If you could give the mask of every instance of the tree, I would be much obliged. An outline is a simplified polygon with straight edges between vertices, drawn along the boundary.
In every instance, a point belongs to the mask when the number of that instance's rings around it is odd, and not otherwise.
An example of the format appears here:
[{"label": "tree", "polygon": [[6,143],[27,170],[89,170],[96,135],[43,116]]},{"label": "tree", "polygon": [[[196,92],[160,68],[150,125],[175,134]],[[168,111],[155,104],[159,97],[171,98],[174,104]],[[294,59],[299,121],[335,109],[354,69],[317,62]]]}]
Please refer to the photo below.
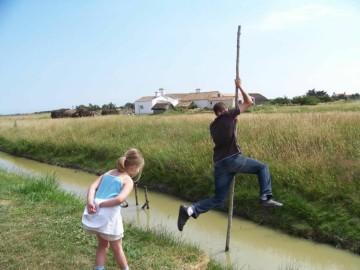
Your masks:
[{"label": "tree", "polygon": [[360,99],[360,94],[359,93],[355,93],[355,94],[350,95],[350,99],[357,100],[355,99]]},{"label": "tree", "polygon": [[277,105],[286,105],[291,104],[291,100],[289,99],[285,96],[282,98],[276,98],[270,102],[272,103],[270,104]]},{"label": "tree", "polygon": [[88,108],[89,111],[96,111],[101,110],[100,106],[91,104],[92,103],[89,103]]},{"label": "tree", "polygon": [[102,109],[116,109],[116,105],[111,102],[108,104],[104,104],[102,107]]},{"label": "tree", "polygon": [[295,97],[291,100],[292,104],[302,104],[303,97],[301,96],[297,96]]},{"label": "tree", "polygon": [[333,100],[327,93],[323,95],[316,97],[321,101],[319,102],[324,102],[324,103],[328,102],[332,102]]},{"label": "tree", "polygon": [[316,105],[320,102],[319,101],[315,96],[309,96],[305,95],[303,96],[298,96],[293,98],[292,101],[293,104],[308,105]]},{"label": "tree", "polygon": [[333,101],[331,97],[329,96],[327,92],[323,90],[317,91],[314,89],[311,90],[307,90],[309,91],[305,94],[307,95],[305,96],[314,97],[319,100],[317,101],[324,102],[329,102]]},{"label": "tree", "polygon": [[88,108],[84,105],[82,104],[75,107],[77,109],[84,109]]},{"label": "tree", "polygon": [[313,90],[308,90],[308,93],[307,91],[306,96],[316,96],[316,92],[315,89],[311,89]]},{"label": "tree", "polygon": [[317,97],[313,96],[305,96],[303,100],[303,104],[301,105],[317,105],[319,103],[319,99]]},{"label": "tree", "polygon": [[109,109],[116,109],[116,105],[114,103],[110,102],[109,105]]},{"label": "tree", "polygon": [[131,109],[135,109],[135,104],[133,103],[127,102],[129,103],[126,103],[124,107],[127,108]]},{"label": "tree", "polygon": [[343,94],[335,95],[334,94],[332,98],[335,100],[341,100],[339,99],[347,100],[348,98],[345,93]]},{"label": "tree", "polygon": [[199,107],[195,104],[197,103],[192,102],[191,103],[188,107],[190,109],[195,109]]}]

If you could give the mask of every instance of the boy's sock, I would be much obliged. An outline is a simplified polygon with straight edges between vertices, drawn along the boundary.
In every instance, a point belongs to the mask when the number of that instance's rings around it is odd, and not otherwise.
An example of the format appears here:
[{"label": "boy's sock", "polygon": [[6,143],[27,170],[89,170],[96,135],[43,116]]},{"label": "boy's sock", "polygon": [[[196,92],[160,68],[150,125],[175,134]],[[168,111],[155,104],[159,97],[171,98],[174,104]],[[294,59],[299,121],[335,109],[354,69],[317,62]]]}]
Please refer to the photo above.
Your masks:
[{"label": "boy's sock", "polygon": [[127,267],[121,270],[130,270],[129,266],[125,266]]},{"label": "boy's sock", "polygon": [[94,270],[105,270],[105,267],[103,266],[96,266],[95,265]]},{"label": "boy's sock", "polygon": [[192,215],[194,212],[194,210],[192,206],[189,206],[187,210],[188,215],[191,216],[192,216]]}]

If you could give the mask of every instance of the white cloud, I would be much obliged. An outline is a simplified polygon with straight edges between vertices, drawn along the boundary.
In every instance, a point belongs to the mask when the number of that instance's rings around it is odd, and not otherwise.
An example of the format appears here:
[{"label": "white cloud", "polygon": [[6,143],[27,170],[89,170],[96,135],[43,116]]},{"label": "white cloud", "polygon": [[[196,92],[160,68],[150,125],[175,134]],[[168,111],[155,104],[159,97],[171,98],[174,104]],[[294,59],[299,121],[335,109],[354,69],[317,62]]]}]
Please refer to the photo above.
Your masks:
[{"label": "white cloud", "polygon": [[327,17],[342,17],[352,15],[357,11],[351,8],[341,8],[326,6],[318,4],[311,4],[287,11],[277,11],[273,12],[267,16],[264,20],[259,23],[255,28],[262,30],[271,30],[284,29],[306,22],[315,20],[320,18]]}]

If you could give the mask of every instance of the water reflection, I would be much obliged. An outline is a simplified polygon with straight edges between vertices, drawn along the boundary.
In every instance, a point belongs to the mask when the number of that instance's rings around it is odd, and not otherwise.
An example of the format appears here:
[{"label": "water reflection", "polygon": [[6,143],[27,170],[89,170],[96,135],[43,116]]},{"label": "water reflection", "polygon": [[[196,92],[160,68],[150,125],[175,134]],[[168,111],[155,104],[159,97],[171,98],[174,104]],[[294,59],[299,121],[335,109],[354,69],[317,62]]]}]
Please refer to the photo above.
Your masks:
[{"label": "water reflection", "polygon": [[[239,218],[234,218],[231,232],[230,251],[224,252],[225,246],[227,223],[227,217],[226,213],[211,211],[195,220],[190,219],[186,225],[182,233],[178,232],[176,222],[179,205],[186,202],[174,197],[149,190],[149,201],[150,209],[141,208],[145,202],[144,189],[138,189],[139,206],[136,204],[134,191],[129,199],[129,207],[122,210],[124,220],[131,221],[140,226],[151,229],[166,230],[177,238],[197,245],[207,252],[211,257],[220,261],[226,265],[231,265],[238,269],[247,269],[256,270],[266,269],[270,270],[274,269],[339,270],[360,270],[360,256],[336,249],[327,245],[317,244],[309,241],[287,236],[276,231]],[[77,170],[58,167],[45,164],[22,158],[15,157],[4,153],[0,153],[0,166],[16,172],[29,172],[35,174],[45,174],[54,173],[60,181],[62,188],[75,194],[81,198],[85,198],[86,190],[97,176]]]}]

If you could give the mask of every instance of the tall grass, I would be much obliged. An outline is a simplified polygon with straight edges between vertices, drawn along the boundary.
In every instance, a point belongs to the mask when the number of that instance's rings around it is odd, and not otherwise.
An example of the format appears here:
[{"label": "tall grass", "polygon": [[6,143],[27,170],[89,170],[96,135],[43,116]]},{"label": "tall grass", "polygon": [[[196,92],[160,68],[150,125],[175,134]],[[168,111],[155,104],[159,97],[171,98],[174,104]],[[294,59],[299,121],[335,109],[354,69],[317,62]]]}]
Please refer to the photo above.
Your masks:
[{"label": "tall grass", "polygon": [[[272,174],[274,195],[276,199],[285,203],[283,210],[259,209],[257,204],[258,192],[258,184],[255,176],[245,175],[237,175],[235,195],[235,212],[256,222],[271,225],[290,233],[328,243],[360,253],[360,178],[360,112],[346,112],[278,113],[273,114],[257,113],[249,113],[241,116],[238,126],[238,139],[245,155],[267,163]],[[75,119],[38,119],[18,120],[14,127],[14,119],[0,119],[0,147],[15,154],[29,155],[46,162],[75,167],[98,173],[114,167],[115,160],[127,149],[131,147],[139,148],[144,154],[147,163],[140,183],[151,188],[155,188],[192,201],[213,195],[212,143],[208,127],[213,118],[213,114],[195,114],[193,115],[153,116],[115,116]]]},{"label": "tall grass", "polygon": [[291,106],[293,105],[285,106],[277,105],[273,105],[253,106],[248,110],[252,112],[281,113],[293,113],[316,112],[360,112],[360,100],[355,101],[351,101],[339,100],[339,101],[327,103],[320,103],[315,106],[313,105],[305,105],[301,106],[299,105]]}]

